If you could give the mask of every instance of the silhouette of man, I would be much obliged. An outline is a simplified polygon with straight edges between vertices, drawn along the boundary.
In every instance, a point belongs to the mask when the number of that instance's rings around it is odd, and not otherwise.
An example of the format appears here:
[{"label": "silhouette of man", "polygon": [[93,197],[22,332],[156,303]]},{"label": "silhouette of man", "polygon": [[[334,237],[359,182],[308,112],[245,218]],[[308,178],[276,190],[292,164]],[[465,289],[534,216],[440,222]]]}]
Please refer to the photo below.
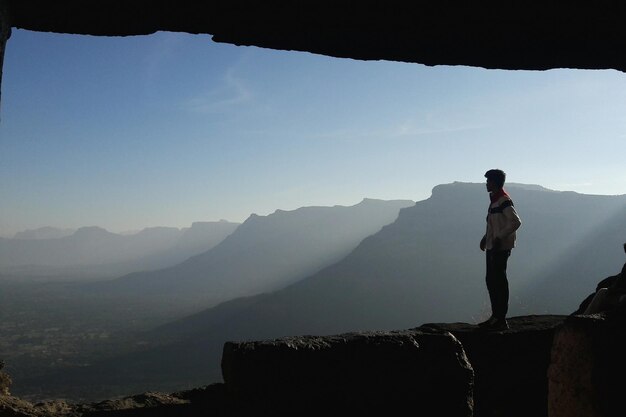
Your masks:
[{"label": "silhouette of man", "polygon": [[521,225],[521,221],[514,207],[513,202],[503,187],[505,182],[506,174],[500,169],[491,169],[485,173],[487,190],[490,194],[490,203],[487,216],[486,232],[480,242],[480,249],[486,252],[486,282],[491,304],[492,314],[489,319],[479,324],[480,327],[491,330],[503,330],[508,328],[506,317],[508,309],[509,292],[507,276],[507,261],[515,244],[516,236],[516,231]]}]

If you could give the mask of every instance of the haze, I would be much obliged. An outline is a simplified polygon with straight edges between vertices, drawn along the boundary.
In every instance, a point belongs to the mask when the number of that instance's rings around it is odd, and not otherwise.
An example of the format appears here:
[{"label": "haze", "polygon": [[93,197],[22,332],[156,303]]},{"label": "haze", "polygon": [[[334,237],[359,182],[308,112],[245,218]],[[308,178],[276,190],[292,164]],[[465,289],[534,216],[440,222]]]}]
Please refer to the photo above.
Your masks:
[{"label": "haze", "polygon": [[213,43],[208,36],[162,33],[149,36],[112,38],[36,33],[14,29],[6,49],[0,130],[0,236],[11,237],[22,230],[48,226],[69,229],[97,225],[115,233],[152,226],[188,227],[194,221],[243,221],[252,213],[266,215],[278,208],[289,210],[304,206],[354,205],[364,198],[421,200],[428,197],[433,186],[458,180],[481,183],[486,168],[502,167],[513,181],[593,194],[622,194],[626,188],[626,165],[622,162],[626,149],[626,76],[616,71],[551,70],[542,72],[489,70],[463,67],[434,67],[392,62],[368,62]]},{"label": "haze", "polygon": [[472,68],[361,61],[213,43],[208,36],[165,33],[142,37],[110,38],[35,33],[15,30],[7,46],[4,67],[0,143],[0,357],[15,382],[11,392],[35,402],[59,397],[82,402],[153,390],[172,392],[221,381],[220,357],[225,341],[371,330],[405,329],[436,321],[478,323],[490,314],[484,279],[484,254],[478,249],[488,202],[483,175],[488,168],[503,168],[508,174],[507,187],[524,222],[510,264],[510,315],[571,314],[600,281],[621,269],[626,226],[626,100],[626,77],[617,71],[497,71]]}]

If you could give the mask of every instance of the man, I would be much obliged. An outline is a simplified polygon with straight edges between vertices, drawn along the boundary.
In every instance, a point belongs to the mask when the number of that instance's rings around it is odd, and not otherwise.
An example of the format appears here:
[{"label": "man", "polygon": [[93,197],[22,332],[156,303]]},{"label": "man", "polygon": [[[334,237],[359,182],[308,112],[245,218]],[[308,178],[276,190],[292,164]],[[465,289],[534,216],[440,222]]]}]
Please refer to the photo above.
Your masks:
[{"label": "man", "polygon": [[509,328],[505,318],[508,310],[509,289],[506,270],[508,259],[515,244],[516,236],[516,231],[521,225],[521,221],[515,210],[513,202],[503,187],[505,182],[506,175],[502,170],[492,169],[485,173],[487,190],[490,194],[490,205],[488,210],[486,232],[480,242],[480,249],[486,252],[486,282],[490,298],[492,314],[488,320],[479,324],[483,328],[490,330],[503,330]]}]

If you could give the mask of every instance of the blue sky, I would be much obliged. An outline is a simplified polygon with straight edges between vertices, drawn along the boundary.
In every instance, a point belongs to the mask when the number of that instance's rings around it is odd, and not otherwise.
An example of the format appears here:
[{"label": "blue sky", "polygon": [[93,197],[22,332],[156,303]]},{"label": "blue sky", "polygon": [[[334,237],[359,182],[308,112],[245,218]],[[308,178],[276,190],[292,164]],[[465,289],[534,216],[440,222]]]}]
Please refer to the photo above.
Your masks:
[{"label": "blue sky", "polygon": [[263,214],[310,205],[352,205],[364,198],[421,200],[428,197],[433,186],[454,181],[483,182],[482,173],[497,166],[507,171],[509,181],[544,185],[549,188],[593,194],[626,194],[626,74],[615,71],[554,70],[541,72],[488,70],[477,68],[338,59],[310,54],[213,43],[209,36],[167,33],[148,36],[112,38],[51,34],[14,30],[5,54],[0,131],[0,236],[12,236],[16,231],[43,226],[72,227],[95,225],[117,232],[158,225],[185,227],[194,221],[227,220],[242,221],[252,213]]}]

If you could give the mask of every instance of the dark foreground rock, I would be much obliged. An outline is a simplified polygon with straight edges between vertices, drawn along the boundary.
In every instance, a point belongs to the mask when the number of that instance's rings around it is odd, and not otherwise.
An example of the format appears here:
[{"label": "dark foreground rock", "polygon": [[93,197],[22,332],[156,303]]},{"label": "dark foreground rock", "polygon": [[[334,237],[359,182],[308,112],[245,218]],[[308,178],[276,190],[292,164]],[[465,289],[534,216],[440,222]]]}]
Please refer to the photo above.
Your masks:
[{"label": "dark foreground rock", "polygon": [[626,318],[621,314],[599,314],[588,316],[572,316],[567,318],[555,336],[551,363],[548,376],[549,380],[549,417],[617,417],[626,415],[626,406],[623,401],[626,390]]},{"label": "dark foreground rock", "polygon": [[547,416],[547,407],[548,389],[547,372],[550,362],[550,353],[555,332],[566,316],[524,316],[509,319],[510,330],[494,332],[481,331],[477,326],[464,323],[428,324],[423,325],[418,329],[431,329],[450,332],[460,341],[474,370],[475,376],[474,401],[476,417],[506,416],[511,417],[538,417]]},{"label": "dark foreground rock", "polygon": [[106,417],[180,417],[203,416],[223,416],[228,415],[224,407],[225,394],[223,384],[214,384],[202,388],[170,394],[151,392],[89,404],[73,404],[62,401],[53,401],[33,404],[9,395],[0,395],[0,417]]},{"label": "dark foreground rock", "polygon": [[[548,415],[548,402],[551,417],[588,417],[625,415],[618,410],[620,395],[626,385],[620,377],[626,376],[626,361],[622,361],[626,346],[626,326],[623,321],[598,317],[526,316],[509,319],[510,330],[489,333],[467,323],[427,324],[419,328],[405,331],[353,333],[330,336],[302,336],[263,341],[225,343],[222,361],[224,383],[172,394],[150,393],[89,404],[70,404],[60,401],[32,404],[7,395],[0,395],[0,416],[55,417],[103,416],[115,417],[146,416],[229,416],[356,415],[363,416],[403,414],[475,417],[542,417]],[[550,379],[548,395],[548,368],[550,364]]]},{"label": "dark foreground rock", "polygon": [[374,332],[321,337],[307,336],[255,342],[227,343],[224,348],[222,366],[225,383],[237,415],[252,413],[259,415],[325,415],[329,413],[351,415],[393,415],[420,408],[426,403],[442,417],[472,416],[472,404],[473,372],[459,342],[449,333],[424,330],[397,332]]},{"label": "dark foreground rock", "polygon": [[157,31],[177,31],[212,34],[215,41],[287,50],[296,50],[357,59],[383,59],[434,65],[466,65],[505,69],[592,68],[626,70],[626,59],[619,51],[624,49],[626,12],[623,2],[617,1],[479,1],[359,1],[299,0],[296,7],[289,7],[290,2],[274,1],[245,2],[241,1],[147,0],[127,0],[123,2],[63,0],[50,1],[34,0],[6,0],[12,20],[11,26],[29,30],[114,36],[153,33]]}]

